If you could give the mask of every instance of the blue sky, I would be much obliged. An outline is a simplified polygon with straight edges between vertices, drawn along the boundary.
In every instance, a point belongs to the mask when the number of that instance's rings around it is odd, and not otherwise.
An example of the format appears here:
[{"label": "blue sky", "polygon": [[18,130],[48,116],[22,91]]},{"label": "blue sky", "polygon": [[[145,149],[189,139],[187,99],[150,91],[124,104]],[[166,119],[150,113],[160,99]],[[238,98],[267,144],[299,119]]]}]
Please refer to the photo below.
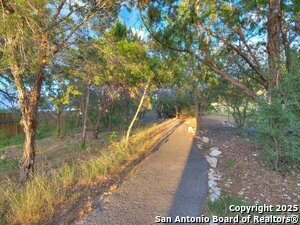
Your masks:
[{"label": "blue sky", "polygon": [[135,8],[132,9],[131,12],[128,11],[125,6],[122,6],[120,12],[119,17],[122,22],[127,26],[136,28],[137,29],[141,24],[140,18],[139,17],[139,13],[137,9]]},{"label": "blue sky", "polygon": [[136,8],[132,8],[129,12],[125,6],[122,6],[120,10],[119,18],[121,22],[125,24],[126,26],[130,28],[135,32],[137,32],[140,37],[144,39],[146,36],[147,38],[147,33],[144,26],[143,28],[143,25],[138,11]]}]

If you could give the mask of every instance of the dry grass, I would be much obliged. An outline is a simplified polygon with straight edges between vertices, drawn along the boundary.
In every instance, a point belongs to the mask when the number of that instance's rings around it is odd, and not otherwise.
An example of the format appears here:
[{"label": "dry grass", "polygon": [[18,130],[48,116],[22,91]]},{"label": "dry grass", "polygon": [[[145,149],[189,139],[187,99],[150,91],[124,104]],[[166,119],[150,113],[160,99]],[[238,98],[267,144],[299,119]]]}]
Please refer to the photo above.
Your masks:
[{"label": "dry grass", "polygon": [[[40,168],[35,177],[22,188],[18,188],[15,182],[11,181],[6,183],[1,187],[0,206],[0,223],[7,224],[22,224],[26,225],[37,224],[41,224],[45,221],[49,220],[53,215],[57,206],[64,202],[71,200],[70,191],[75,185],[87,185],[96,180],[100,180],[112,174],[120,172],[124,168],[131,162],[145,155],[158,139],[160,135],[158,131],[162,125],[153,125],[139,130],[135,132],[131,139],[131,144],[129,149],[124,148],[124,139],[113,142],[109,145],[98,150],[98,155],[93,154],[80,160],[75,160],[68,163],[64,163],[51,174]],[[73,152],[73,149],[68,150]]]}]

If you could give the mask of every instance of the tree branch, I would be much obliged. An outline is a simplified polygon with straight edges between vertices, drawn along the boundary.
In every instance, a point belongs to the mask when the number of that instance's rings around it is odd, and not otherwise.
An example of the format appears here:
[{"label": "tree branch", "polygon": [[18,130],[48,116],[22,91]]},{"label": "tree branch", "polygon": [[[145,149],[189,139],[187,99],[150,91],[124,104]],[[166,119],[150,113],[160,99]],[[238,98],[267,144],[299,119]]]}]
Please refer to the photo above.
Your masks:
[{"label": "tree branch", "polygon": [[251,90],[246,86],[235,79],[226,73],[227,72],[222,71],[219,69],[214,65],[212,63],[202,59],[196,54],[187,49],[182,49],[171,46],[168,45],[163,42],[155,35],[153,33],[149,27],[148,27],[143,18],[140,11],[141,18],[144,25],[152,37],[160,44],[168,49],[179,52],[188,53],[191,55],[193,55],[198,61],[207,66],[215,72],[224,78],[237,87],[241,89],[241,90],[252,98],[255,99],[257,99],[257,95]]},{"label": "tree branch", "polygon": [[53,16],[52,19],[53,22],[56,21],[64,5],[66,1],[67,0],[62,0],[57,9],[56,10],[56,11]]},{"label": "tree branch", "polygon": [[211,31],[210,29],[202,24],[201,26],[203,27],[203,28],[208,34],[209,35],[221,41],[226,45],[232,49],[244,59],[255,72],[259,75],[260,79],[264,82],[268,81],[267,80],[264,75],[257,66],[254,65],[251,61],[239,48],[225,40],[224,38],[217,35],[212,32]]}]

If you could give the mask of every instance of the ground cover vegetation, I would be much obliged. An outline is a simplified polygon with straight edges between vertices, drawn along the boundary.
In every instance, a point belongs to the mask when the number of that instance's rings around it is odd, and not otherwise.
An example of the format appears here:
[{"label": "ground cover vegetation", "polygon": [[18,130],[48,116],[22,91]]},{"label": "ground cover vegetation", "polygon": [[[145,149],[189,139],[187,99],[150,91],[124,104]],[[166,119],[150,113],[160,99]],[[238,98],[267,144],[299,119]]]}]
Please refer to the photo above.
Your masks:
[{"label": "ground cover vegetation", "polygon": [[[165,0],[141,1],[77,1],[55,0],[10,1],[0,0],[1,17],[0,34],[0,102],[3,112],[16,113],[22,126],[23,133],[10,138],[4,130],[0,134],[0,170],[1,188],[4,194],[0,196],[2,222],[16,224],[39,224],[43,219],[51,220],[57,205],[76,199],[76,194],[70,194],[74,184],[91,183],[113,174],[144,154],[152,143],[144,138],[158,130],[158,125],[152,127],[145,125],[160,118],[182,118],[192,116],[196,118],[196,131],[201,131],[201,117],[204,113],[219,110],[232,114],[236,124],[242,131],[258,140],[261,148],[260,158],[269,169],[281,173],[299,172],[300,158],[300,88],[300,64],[299,45],[300,21],[298,0],[219,1]],[[125,26],[118,15],[123,10],[139,12],[142,36],[134,29]]]}]

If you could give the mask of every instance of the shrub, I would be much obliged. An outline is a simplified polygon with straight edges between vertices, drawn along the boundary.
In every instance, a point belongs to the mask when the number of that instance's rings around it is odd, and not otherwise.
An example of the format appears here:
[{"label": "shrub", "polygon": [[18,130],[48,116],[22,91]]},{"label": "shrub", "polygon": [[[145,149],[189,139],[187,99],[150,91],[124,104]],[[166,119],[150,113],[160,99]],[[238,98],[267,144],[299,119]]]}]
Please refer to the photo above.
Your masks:
[{"label": "shrub", "polygon": [[285,74],[282,79],[281,86],[277,89],[272,91],[272,93],[270,101],[264,103],[257,112],[255,118],[256,118],[255,123],[259,130],[258,139],[263,147],[260,155],[269,163],[271,163],[276,171],[294,168],[300,165],[300,88],[300,76],[299,72],[300,66],[300,62],[299,57],[294,63],[289,73]]}]

